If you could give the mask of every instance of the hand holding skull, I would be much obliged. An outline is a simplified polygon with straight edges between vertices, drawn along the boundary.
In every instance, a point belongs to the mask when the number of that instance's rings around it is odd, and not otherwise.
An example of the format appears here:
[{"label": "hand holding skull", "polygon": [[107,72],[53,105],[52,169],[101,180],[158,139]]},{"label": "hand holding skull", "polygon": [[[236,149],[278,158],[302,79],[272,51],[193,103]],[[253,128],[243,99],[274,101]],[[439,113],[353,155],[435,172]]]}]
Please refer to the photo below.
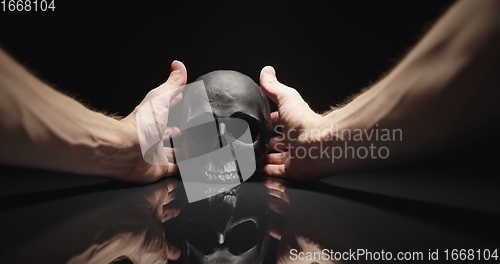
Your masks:
[{"label": "hand holding skull", "polygon": [[280,135],[272,137],[269,144],[270,152],[267,156],[267,165],[264,166],[264,173],[273,176],[282,177],[286,176],[294,180],[310,180],[325,176],[326,172],[331,170],[332,164],[328,161],[313,159],[312,155],[306,155],[302,158],[295,157],[287,150],[301,148],[307,150],[318,149],[318,145],[322,144],[321,133],[315,133],[313,132],[320,131],[324,121],[323,117],[312,110],[295,89],[284,85],[277,80],[275,70],[271,66],[267,66],[262,69],[260,77],[261,88],[268,97],[278,105],[278,111],[270,114],[274,125],[281,127],[283,130]]}]

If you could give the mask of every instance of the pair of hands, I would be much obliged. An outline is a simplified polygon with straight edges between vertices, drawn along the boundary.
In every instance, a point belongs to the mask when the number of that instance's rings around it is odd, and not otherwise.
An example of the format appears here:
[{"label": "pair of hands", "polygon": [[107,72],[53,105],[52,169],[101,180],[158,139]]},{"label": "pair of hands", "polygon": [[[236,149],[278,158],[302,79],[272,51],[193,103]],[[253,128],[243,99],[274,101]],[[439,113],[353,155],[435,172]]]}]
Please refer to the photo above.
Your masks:
[{"label": "pair of hands", "polygon": [[[260,84],[263,91],[278,107],[278,111],[271,113],[272,124],[282,126],[284,134],[292,134],[294,138],[279,136],[273,137],[269,143],[269,150],[280,150],[267,154],[267,163],[263,169],[264,173],[270,176],[282,177],[286,176],[295,180],[313,180],[325,175],[328,171],[328,165],[319,167],[320,170],[310,171],[308,162],[315,162],[309,157],[301,159],[291,157],[287,151],[287,147],[309,147],[320,143],[320,138],[312,139],[303,137],[307,132],[320,126],[324,118],[312,110],[295,89],[285,86],[277,80],[274,68],[266,65],[262,70],[260,76]],[[161,110],[165,115],[161,117],[167,119],[169,108],[182,100],[182,90],[187,81],[187,69],[181,61],[174,61],[171,65],[171,71],[167,81],[158,87],[150,91],[143,100],[130,115],[121,120],[122,125],[130,145],[139,150],[140,144],[138,136],[138,126],[137,121],[138,109],[153,99],[158,100],[160,98],[161,105],[166,108]],[[172,176],[178,173],[177,165],[173,164],[173,148],[165,147],[160,140],[153,151],[161,154],[163,160],[160,165],[146,162],[139,151],[134,151],[135,155],[130,157],[133,165],[128,173],[126,180],[145,182],[153,182],[164,176]],[[171,136],[180,133],[179,128],[167,127],[165,137]]]},{"label": "pair of hands", "polygon": [[[92,242],[82,247],[78,254],[70,257],[69,263],[107,263],[118,256],[125,256],[135,263],[166,263],[170,261],[176,261],[182,258],[182,248],[186,241],[182,231],[184,223],[181,214],[187,207],[187,200],[180,180],[172,178],[147,185],[128,193],[126,197],[110,203],[105,207],[88,214],[94,217],[91,222],[85,215],[78,217],[70,230],[75,231],[74,224],[80,227],[92,224],[98,224]],[[290,212],[290,200],[285,190],[287,186],[279,179],[267,178],[262,182],[267,192],[258,195],[264,195],[268,198],[260,201],[267,201],[267,207],[277,216],[279,216],[286,221],[272,222],[269,235],[276,239],[281,240]],[[66,229],[59,232],[67,234]],[[288,245],[291,241],[283,242]],[[210,239],[208,236],[201,239]],[[289,240],[293,240],[292,234]]]}]

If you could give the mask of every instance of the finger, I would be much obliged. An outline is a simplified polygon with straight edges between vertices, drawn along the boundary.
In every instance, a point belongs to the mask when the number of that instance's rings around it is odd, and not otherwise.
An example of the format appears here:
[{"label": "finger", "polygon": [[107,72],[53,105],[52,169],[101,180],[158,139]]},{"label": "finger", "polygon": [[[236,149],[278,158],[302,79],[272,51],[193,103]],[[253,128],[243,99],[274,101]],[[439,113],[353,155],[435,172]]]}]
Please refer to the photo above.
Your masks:
[{"label": "finger", "polygon": [[[150,91],[143,101],[147,101],[154,98],[158,101],[165,103],[161,104],[167,106],[167,109],[170,105],[174,105],[183,98],[181,94],[186,84],[187,80],[187,71],[184,65],[179,61],[174,60],[171,65],[171,71],[167,81],[166,81],[158,87]],[[155,97],[162,96],[161,100]],[[179,99],[177,97],[180,95]]]},{"label": "finger", "polygon": [[185,159],[183,157],[182,149],[178,148],[164,147],[163,151],[164,151],[165,158],[167,159],[169,164],[177,164],[177,161]]},{"label": "finger", "polygon": [[270,138],[269,143],[269,150],[274,151],[279,151],[277,152],[289,150],[288,149],[288,143],[284,137],[284,135],[279,135],[281,136],[275,136]]},{"label": "finger", "polygon": [[174,106],[181,101],[183,97],[182,93],[180,93],[173,99],[172,100],[170,105],[171,107]]},{"label": "finger", "polygon": [[283,232],[284,227],[272,224],[270,230],[270,236],[278,240],[282,240],[281,239]]},{"label": "finger", "polygon": [[[271,100],[275,102],[280,110],[280,111],[289,112],[291,113],[287,114],[287,119],[297,119],[297,115],[307,116],[310,115],[315,118],[319,118],[321,116],[315,113],[304,100],[298,91],[279,82],[276,77],[276,73],[273,67],[269,66],[265,66],[262,70],[260,76],[260,86],[263,91]],[[286,124],[288,120],[281,120],[285,117],[280,115],[280,120]]]},{"label": "finger", "polygon": [[177,199],[177,193],[175,192],[169,192],[166,196],[163,201],[163,204],[166,205]]},{"label": "finger", "polygon": [[286,218],[288,217],[290,205],[284,201],[280,199],[275,197],[271,197],[270,201],[269,199],[268,207],[269,209],[277,214],[282,216]]},{"label": "finger", "polygon": [[162,223],[167,221],[176,217],[180,214],[180,208],[178,207],[166,205],[164,206],[163,207],[163,211],[161,217],[161,221]]},{"label": "finger", "polygon": [[[285,193],[281,191],[273,189],[269,189],[268,192],[269,195],[276,198],[280,201],[286,203],[284,204],[290,205],[290,201],[288,195]],[[272,199],[271,202],[273,203],[278,202],[274,200],[276,199]]]},{"label": "finger", "polygon": [[179,101],[182,100],[182,92],[185,86],[173,86],[165,83],[152,90],[148,93],[144,99],[142,104],[151,100],[154,100],[156,104],[160,104],[160,108],[161,107],[168,110],[172,106]]},{"label": "finger", "polygon": [[168,192],[171,192],[175,190],[179,185],[178,181],[168,181],[167,184],[167,188]]},{"label": "finger", "polygon": [[269,189],[277,190],[284,193],[286,188],[282,181],[274,178],[265,178],[264,181],[264,185]]},{"label": "finger", "polygon": [[266,66],[261,70],[260,77],[260,84],[261,88],[263,91],[273,102],[278,103],[279,85],[277,84],[276,73],[273,67],[271,66]]},{"label": "finger", "polygon": [[170,137],[175,138],[181,135],[181,131],[178,127],[174,126],[168,126],[165,128],[165,132],[163,137],[163,141],[170,141]]},{"label": "finger", "polygon": [[164,147],[163,150],[163,152],[165,156],[170,163],[174,163],[175,154],[177,150],[174,148],[168,147]]},{"label": "finger", "polygon": [[299,99],[303,101],[300,95],[296,90],[281,83],[277,80],[276,75],[275,69],[271,66],[265,66],[262,70],[260,76],[260,84],[263,91],[267,96],[279,106],[288,98],[293,99]]},{"label": "finger", "polygon": [[146,96],[141,103],[141,105],[148,101],[161,95],[163,97],[160,101],[165,102],[161,105],[171,106],[170,105],[173,99],[179,100],[183,98],[176,99],[183,90],[187,81],[187,72],[185,67],[182,63],[178,61],[173,61],[171,67],[171,71],[169,76],[167,80],[162,84],[156,88],[151,90]]},{"label": "finger", "polygon": [[165,84],[167,87],[171,86],[176,87],[183,86],[186,84],[187,80],[187,70],[184,64],[178,60],[174,60],[171,65],[171,71],[169,76]]},{"label": "finger", "polygon": [[279,112],[277,111],[275,111],[270,114],[273,126],[277,126],[279,123],[280,118],[279,116]]},{"label": "finger", "polygon": [[278,153],[271,153],[266,155],[266,163],[269,164],[285,164],[286,160],[289,156],[289,153],[287,152],[282,152]]},{"label": "finger", "polygon": [[181,251],[177,246],[167,243],[167,256],[168,260],[176,261],[177,260],[181,257]]},{"label": "finger", "polygon": [[178,166],[175,164],[168,163],[170,164],[166,165],[167,167],[165,174],[165,176],[170,177],[175,176],[179,174]]},{"label": "finger", "polygon": [[268,164],[263,167],[263,172],[267,175],[273,177],[284,177],[286,174],[285,168],[285,164]]}]

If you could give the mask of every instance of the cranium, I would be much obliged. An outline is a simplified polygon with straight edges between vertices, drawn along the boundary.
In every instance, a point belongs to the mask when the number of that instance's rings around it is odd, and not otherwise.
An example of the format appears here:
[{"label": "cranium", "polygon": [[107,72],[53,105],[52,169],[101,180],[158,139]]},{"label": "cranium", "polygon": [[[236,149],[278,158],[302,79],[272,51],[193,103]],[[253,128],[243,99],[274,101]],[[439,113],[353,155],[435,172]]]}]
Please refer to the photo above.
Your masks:
[{"label": "cranium", "polygon": [[[269,103],[266,96],[262,92],[259,86],[248,76],[234,70],[217,70],[205,74],[196,79],[194,83],[201,82],[205,85],[193,85],[188,88],[188,96],[184,98],[182,106],[182,121],[183,135],[181,141],[184,159],[188,160],[214,151],[226,146],[229,146],[233,155],[227,155],[222,158],[215,159],[210,157],[198,160],[190,166],[196,172],[192,173],[209,181],[221,183],[238,183],[247,179],[242,177],[242,172],[251,170],[262,165],[268,148],[268,141],[270,137],[272,128]],[[253,153],[255,160],[247,158],[236,159],[234,154],[243,153]],[[250,142],[241,141],[240,136],[250,130],[251,138]]]}]

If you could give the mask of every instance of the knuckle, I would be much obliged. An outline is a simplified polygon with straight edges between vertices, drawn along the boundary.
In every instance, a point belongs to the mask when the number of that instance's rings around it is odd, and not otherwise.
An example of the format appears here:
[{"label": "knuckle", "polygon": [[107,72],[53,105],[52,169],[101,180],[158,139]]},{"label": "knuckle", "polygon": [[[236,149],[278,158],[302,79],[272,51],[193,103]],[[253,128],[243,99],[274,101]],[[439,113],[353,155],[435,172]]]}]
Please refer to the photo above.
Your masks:
[{"label": "knuckle", "polygon": [[185,84],[186,80],[182,74],[178,73],[172,73],[169,77],[167,81],[167,83],[169,83],[181,85]]}]

